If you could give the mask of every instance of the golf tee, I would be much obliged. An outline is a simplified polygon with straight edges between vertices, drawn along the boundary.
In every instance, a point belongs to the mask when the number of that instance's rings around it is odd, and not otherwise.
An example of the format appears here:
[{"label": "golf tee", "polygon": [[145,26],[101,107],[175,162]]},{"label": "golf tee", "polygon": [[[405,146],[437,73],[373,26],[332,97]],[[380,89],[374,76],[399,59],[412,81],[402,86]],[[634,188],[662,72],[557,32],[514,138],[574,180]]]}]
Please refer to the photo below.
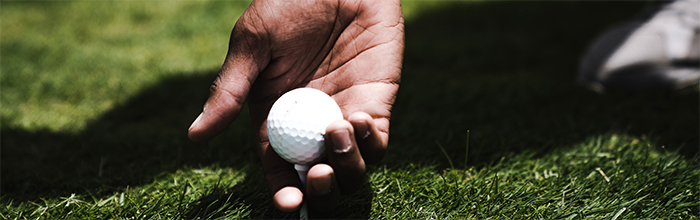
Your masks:
[{"label": "golf tee", "polygon": [[[301,181],[302,187],[302,192],[305,193],[306,183],[306,178],[308,171],[310,168],[310,166],[304,165],[299,165],[295,164],[295,168]],[[307,220],[308,218],[308,213],[307,204],[304,200],[302,206],[300,209],[300,219],[303,220]]]}]

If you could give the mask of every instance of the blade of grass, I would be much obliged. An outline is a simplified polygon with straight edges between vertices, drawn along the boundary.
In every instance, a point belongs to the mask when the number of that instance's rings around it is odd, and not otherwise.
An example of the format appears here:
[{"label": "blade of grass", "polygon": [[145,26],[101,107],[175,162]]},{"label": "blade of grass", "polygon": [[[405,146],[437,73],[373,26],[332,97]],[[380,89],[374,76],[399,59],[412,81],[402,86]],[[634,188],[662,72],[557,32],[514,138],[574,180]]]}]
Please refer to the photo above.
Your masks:
[{"label": "blade of grass", "polygon": [[464,168],[464,170],[467,170],[468,162],[469,148],[469,144],[470,130],[467,130],[466,146],[465,151]]},{"label": "blade of grass", "polygon": [[454,169],[454,166],[452,162],[450,157],[449,156],[446,151],[439,142],[440,141],[436,141],[436,143],[443,153],[447,159],[450,165],[451,169],[455,170]]}]

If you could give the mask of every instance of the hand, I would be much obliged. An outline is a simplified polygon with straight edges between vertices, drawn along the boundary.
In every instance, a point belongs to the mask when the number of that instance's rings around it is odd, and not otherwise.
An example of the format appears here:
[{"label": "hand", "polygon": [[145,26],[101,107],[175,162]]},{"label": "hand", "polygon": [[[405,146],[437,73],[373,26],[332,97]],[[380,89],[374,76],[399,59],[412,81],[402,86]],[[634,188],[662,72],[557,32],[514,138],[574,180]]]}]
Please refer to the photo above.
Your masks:
[{"label": "hand", "polygon": [[[227,56],[202,112],[190,127],[188,135],[193,141],[205,141],[220,133],[237,117],[245,101],[248,101],[252,120],[259,142],[259,151],[268,186],[273,195],[274,206],[283,211],[290,212],[298,209],[304,199],[308,201],[310,209],[318,211],[329,210],[337,205],[341,194],[353,193],[364,183],[365,164],[380,161],[387,147],[390,111],[399,85],[404,43],[403,17],[399,0],[365,1],[356,0],[294,1],[255,0],[238,20],[232,32]],[[292,165],[277,155],[270,146],[266,130],[266,117],[274,101],[284,93],[298,87],[316,88],[329,94],[339,105],[346,120],[335,121],[326,129],[326,142],[328,151],[327,164],[317,164],[310,169],[307,176],[306,197],[301,192],[301,184]]]}]

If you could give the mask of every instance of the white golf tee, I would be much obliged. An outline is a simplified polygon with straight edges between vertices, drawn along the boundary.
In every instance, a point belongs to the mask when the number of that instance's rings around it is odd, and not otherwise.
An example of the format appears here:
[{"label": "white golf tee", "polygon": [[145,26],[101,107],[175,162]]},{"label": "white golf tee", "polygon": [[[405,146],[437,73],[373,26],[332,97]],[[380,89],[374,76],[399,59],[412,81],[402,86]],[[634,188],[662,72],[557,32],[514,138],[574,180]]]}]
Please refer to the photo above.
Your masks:
[{"label": "white golf tee", "polygon": [[[296,170],[301,181],[302,187],[301,192],[306,193],[305,191],[306,187],[306,178],[308,171],[311,167],[307,165],[299,165],[295,164],[294,166]],[[300,219],[303,220],[307,220],[308,218],[308,214],[307,205],[306,201],[303,201],[302,207],[301,207],[299,212],[300,214]]]}]

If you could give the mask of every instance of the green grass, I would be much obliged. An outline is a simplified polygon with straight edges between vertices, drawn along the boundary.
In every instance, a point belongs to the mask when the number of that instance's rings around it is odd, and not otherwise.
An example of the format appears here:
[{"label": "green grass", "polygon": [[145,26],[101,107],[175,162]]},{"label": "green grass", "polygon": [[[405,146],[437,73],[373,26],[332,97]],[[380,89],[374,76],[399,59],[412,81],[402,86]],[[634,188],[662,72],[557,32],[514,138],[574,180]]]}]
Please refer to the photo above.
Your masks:
[{"label": "green grass", "polygon": [[678,218],[697,217],[697,208],[700,204],[697,200],[698,176],[697,166],[672,153],[666,152],[655,152],[649,141],[626,136],[602,135],[566,149],[555,150],[539,157],[525,153],[506,155],[492,165],[482,168],[454,169],[438,169],[433,166],[410,165],[399,169],[378,168],[371,177],[373,191],[379,198],[378,210],[373,210],[377,217],[393,219],[400,218],[422,219],[433,218],[545,218],[549,219],[568,218],[611,218],[621,212],[619,219],[648,217],[663,218]]},{"label": "green grass", "polygon": [[69,1],[53,2],[42,1],[34,2],[10,2],[3,3],[2,12],[2,77],[3,89],[2,104],[13,108],[2,108],[2,124],[12,127],[19,127],[32,130],[45,129],[54,132],[68,132],[75,133],[85,129],[87,122],[98,117],[104,112],[136,95],[144,89],[175,75],[190,75],[210,71],[222,62],[228,43],[228,34],[235,21],[245,8],[248,2],[208,2],[186,1],[164,2],[153,1],[139,2],[122,2],[118,1],[96,2]]},{"label": "green grass", "polygon": [[[589,42],[602,30],[634,16],[647,2],[507,2],[403,1],[406,18],[406,50],[402,83],[392,117],[390,148],[382,163],[369,167],[368,181],[358,193],[345,197],[340,207],[326,214],[314,213],[315,217],[391,219],[465,218],[630,219],[634,218],[697,219],[700,213],[699,106],[700,97],[696,88],[670,92],[596,94],[574,83],[578,60]],[[0,10],[0,43],[1,165],[0,219],[82,219],[167,218],[171,219],[252,218],[298,218],[297,213],[282,213],[273,208],[263,178],[247,111],[223,133],[210,142],[195,145],[186,138],[187,127],[199,113],[225,54],[231,27],[249,2],[243,1],[83,1],[37,2],[3,1]]]}]

